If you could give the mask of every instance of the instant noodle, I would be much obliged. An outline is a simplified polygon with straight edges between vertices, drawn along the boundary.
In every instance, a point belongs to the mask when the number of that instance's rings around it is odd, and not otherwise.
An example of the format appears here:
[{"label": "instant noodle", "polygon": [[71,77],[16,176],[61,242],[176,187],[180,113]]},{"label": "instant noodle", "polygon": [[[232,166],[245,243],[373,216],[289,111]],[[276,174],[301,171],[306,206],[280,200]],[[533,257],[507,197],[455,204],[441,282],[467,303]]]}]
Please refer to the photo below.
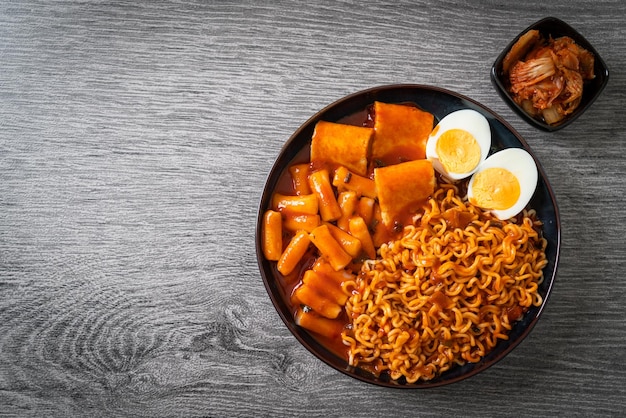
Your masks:
[{"label": "instant noodle", "polygon": [[344,288],[350,296],[345,306],[351,321],[341,338],[348,347],[350,365],[370,367],[376,374],[387,370],[393,379],[404,377],[411,384],[419,379],[428,380],[458,364],[478,361],[501,340],[505,340],[512,325],[530,306],[539,306],[543,300],[537,291],[543,277],[542,270],[547,263],[545,255],[546,240],[540,237],[533,212],[526,212],[515,221],[500,221],[462,199],[457,186],[441,183],[415,225],[406,226],[400,239],[381,245],[378,259],[365,261],[355,281],[344,282]]}]

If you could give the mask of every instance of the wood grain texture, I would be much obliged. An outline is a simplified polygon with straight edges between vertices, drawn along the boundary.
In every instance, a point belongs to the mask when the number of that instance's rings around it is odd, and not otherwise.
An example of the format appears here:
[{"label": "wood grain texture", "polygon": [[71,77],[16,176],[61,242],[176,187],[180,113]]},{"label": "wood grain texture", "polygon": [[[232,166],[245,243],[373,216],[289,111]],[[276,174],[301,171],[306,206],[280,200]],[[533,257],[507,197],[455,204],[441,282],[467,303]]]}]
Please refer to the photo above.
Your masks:
[{"label": "wood grain texture", "polygon": [[[0,2],[0,416],[10,416],[500,416],[616,416],[626,411],[626,214],[623,203],[626,186],[626,75],[626,4],[620,1],[565,0],[516,2],[447,0],[384,2],[201,2]],[[525,137],[541,161],[557,194],[563,228],[563,243],[558,277],[545,313],[532,334],[504,360],[475,378],[444,388],[412,392],[380,388],[357,382],[327,367],[299,345],[279,319],[264,288],[256,265],[254,230],[261,191],[273,161],[292,132],[318,110],[349,93],[390,82],[437,85],[473,97],[503,116]],[[562,18],[583,33],[603,56],[611,71],[609,86],[591,109],[569,128],[550,135],[533,129],[509,110],[490,85],[489,70],[499,51],[521,30],[546,15]]]}]

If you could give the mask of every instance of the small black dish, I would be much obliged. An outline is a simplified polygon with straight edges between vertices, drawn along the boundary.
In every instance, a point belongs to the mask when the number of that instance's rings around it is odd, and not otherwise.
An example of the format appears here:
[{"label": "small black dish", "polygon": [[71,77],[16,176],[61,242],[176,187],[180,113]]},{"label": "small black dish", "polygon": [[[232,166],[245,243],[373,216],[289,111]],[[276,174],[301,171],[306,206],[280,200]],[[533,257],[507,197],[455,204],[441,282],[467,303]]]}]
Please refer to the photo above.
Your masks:
[{"label": "small black dish", "polygon": [[[579,32],[563,21],[554,17],[547,17],[529,26],[510,42],[497,58],[491,69],[491,81],[501,97],[519,116],[530,124],[545,131],[552,132],[566,127],[586,111],[597,98],[606,86],[609,76],[608,68],[596,50]],[[551,36],[555,38],[566,36],[570,37],[580,46],[591,52],[594,56],[594,70],[595,78],[584,85],[582,99],[576,110],[557,123],[552,125],[532,116],[513,100],[507,89],[507,78],[503,72],[503,62],[505,57],[514,44],[526,33],[534,29],[538,30],[544,38]]]}]

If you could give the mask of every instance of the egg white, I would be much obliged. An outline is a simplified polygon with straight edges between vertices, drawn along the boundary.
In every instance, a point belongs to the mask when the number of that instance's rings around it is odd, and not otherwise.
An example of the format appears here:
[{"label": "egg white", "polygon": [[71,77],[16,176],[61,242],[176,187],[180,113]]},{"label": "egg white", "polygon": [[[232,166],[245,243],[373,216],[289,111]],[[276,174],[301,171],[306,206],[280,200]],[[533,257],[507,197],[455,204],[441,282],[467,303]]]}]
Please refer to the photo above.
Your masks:
[{"label": "egg white", "polygon": [[[451,113],[442,118],[433,131],[435,133],[428,137],[426,148],[426,158],[431,161],[435,170],[450,180],[455,181],[463,179],[473,174],[487,157],[491,146],[491,131],[489,123],[485,117],[477,111],[470,109],[463,109]],[[480,158],[477,166],[471,171],[460,173],[448,172],[440,161],[437,151],[437,143],[442,134],[451,129],[462,129],[472,134],[476,140],[480,149]]]},{"label": "egg white", "polygon": [[527,205],[534,193],[538,182],[538,172],[536,164],[532,156],[525,150],[518,148],[508,148],[490,155],[479,167],[469,181],[467,195],[470,200],[473,196],[473,185],[475,177],[481,172],[489,168],[503,168],[509,171],[518,179],[520,186],[520,195],[516,202],[509,208],[500,210],[490,209],[492,214],[501,220],[507,220],[521,212]]}]

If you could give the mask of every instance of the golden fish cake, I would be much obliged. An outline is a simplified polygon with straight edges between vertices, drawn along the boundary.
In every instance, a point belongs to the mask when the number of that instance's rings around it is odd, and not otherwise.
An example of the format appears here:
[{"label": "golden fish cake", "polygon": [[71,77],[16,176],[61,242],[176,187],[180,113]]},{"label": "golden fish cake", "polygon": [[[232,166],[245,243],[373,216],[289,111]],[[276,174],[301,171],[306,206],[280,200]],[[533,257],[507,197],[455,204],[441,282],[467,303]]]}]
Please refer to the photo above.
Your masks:
[{"label": "golden fish cake", "polygon": [[362,176],[367,173],[368,163],[368,154],[371,140],[374,130],[370,128],[356,126],[324,121],[319,121],[316,125],[312,138],[311,145],[311,163],[318,165],[328,164],[332,166],[343,166],[356,173]]},{"label": "golden fish cake", "polygon": [[372,143],[372,159],[378,166],[395,164],[405,161],[424,159],[426,155],[426,143],[434,122],[434,115],[413,106],[375,102],[374,107],[375,122],[374,127],[374,137]]},{"label": "golden fish cake", "polygon": [[389,226],[400,216],[407,211],[413,210],[428,199],[432,194],[436,184],[433,165],[430,160],[416,160],[380,168],[375,169],[374,174],[383,224]]}]

